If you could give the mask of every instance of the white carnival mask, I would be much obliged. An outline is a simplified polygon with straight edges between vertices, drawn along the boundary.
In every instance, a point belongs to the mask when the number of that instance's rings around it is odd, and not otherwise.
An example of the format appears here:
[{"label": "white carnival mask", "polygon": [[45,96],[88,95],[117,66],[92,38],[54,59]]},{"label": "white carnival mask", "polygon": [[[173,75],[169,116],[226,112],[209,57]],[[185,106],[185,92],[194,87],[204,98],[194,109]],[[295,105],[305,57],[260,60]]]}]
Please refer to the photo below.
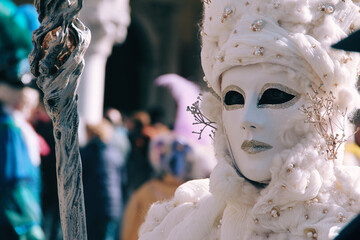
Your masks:
[{"label": "white carnival mask", "polygon": [[287,122],[302,114],[299,108],[304,104],[304,99],[296,89],[299,89],[295,79],[289,79],[289,74],[283,69],[271,67],[271,64],[253,64],[255,65],[237,66],[223,73],[222,78],[221,87],[223,106],[222,115],[224,128],[234,163],[243,176],[253,181],[267,183],[271,178],[270,170],[274,156],[286,148],[280,139],[280,135]]}]

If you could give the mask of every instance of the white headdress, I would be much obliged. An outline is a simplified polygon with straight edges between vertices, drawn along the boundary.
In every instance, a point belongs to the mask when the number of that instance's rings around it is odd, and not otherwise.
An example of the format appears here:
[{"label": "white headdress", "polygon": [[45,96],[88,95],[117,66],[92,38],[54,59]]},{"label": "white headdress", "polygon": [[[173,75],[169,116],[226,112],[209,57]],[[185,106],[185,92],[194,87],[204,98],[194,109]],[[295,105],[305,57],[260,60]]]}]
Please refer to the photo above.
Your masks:
[{"label": "white headdress", "polygon": [[[314,89],[321,88],[320,97],[334,96],[332,103],[337,110],[329,114],[329,118],[345,117],[344,111],[351,112],[359,102],[359,95],[356,88],[360,55],[332,49],[331,46],[360,27],[360,2],[348,0],[251,0],[204,0],[204,9],[202,37],[202,64],[205,75],[204,79],[217,95],[221,96],[221,74],[232,67],[252,64],[265,63],[280,65],[295,73],[302,87],[300,93],[312,95],[310,84]],[[247,225],[247,238],[256,239],[273,234],[272,239],[288,239],[288,235],[309,236],[315,239],[325,239],[335,236],[337,232],[358,210],[360,202],[352,200],[358,198],[358,190],[355,183],[358,174],[345,171],[340,161],[324,161],[325,157],[319,149],[320,144],[328,143],[332,139],[308,129],[302,118],[302,124],[294,123],[283,138],[299,135],[293,147],[275,156],[271,170],[272,178],[268,186],[257,196],[258,192],[252,194],[247,182],[241,186],[235,182],[238,177],[229,180],[230,171],[234,176],[231,164],[221,117],[222,103],[209,95],[204,95],[202,109],[206,115],[219,125],[215,137],[215,149],[220,162],[210,178],[210,191],[226,201],[238,201],[256,202],[251,211],[254,222]],[[308,103],[316,106],[317,102],[310,97]],[[303,215],[304,219],[291,219]],[[255,197],[250,201],[246,200],[251,196]]]},{"label": "white headdress", "polygon": [[347,0],[330,0],[326,2],[321,0],[304,0],[300,1],[290,0],[213,0],[204,2],[204,12],[202,37],[203,43],[201,56],[202,64],[205,74],[205,79],[215,92],[219,94],[221,74],[225,71],[234,66],[258,63],[273,63],[288,67],[309,80],[315,86],[323,85],[325,90],[332,90],[336,97],[341,91],[343,95],[357,96],[354,86],[358,76],[357,70],[359,65],[360,55],[332,49],[330,45],[335,43],[360,27],[360,2]]}]

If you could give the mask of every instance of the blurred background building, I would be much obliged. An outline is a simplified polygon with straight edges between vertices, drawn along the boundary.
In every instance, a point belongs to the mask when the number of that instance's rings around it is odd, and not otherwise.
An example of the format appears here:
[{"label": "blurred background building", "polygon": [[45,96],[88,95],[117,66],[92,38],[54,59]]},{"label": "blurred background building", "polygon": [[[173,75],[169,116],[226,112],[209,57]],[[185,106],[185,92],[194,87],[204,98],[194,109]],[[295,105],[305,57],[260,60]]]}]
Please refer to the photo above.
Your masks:
[{"label": "blurred background building", "polygon": [[[131,18],[126,37],[123,42],[113,41],[106,63],[104,86],[102,91],[101,82],[87,94],[82,94],[84,88],[91,89],[91,84],[85,84],[86,71],[84,75],[82,81],[79,91],[80,95],[79,112],[85,120],[93,122],[101,119],[100,108],[114,107],[125,113],[129,113],[139,109],[149,109],[155,107],[161,108],[165,112],[164,121],[171,126],[175,118],[176,104],[168,90],[164,88],[156,87],[153,83],[157,76],[168,73],[176,73],[197,83],[201,84],[202,74],[200,63],[200,40],[199,27],[201,16],[201,0],[130,0]],[[84,9],[81,13],[83,18],[87,7],[95,2],[99,5],[104,1],[84,0]],[[33,0],[14,0],[16,4],[33,3]],[[104,106],[96,106],[88,102],[94,102]],[[87,53],[89,56],[92,46],[91,44]],[[86,110],[85,103],[89,106]],[[84,20],[85,24],[89,18]],[[96,18],[96,14],[91,15]],[[91,29],[93,33],[96,29]],[[99,19],[91,19],[95,21]]]}]

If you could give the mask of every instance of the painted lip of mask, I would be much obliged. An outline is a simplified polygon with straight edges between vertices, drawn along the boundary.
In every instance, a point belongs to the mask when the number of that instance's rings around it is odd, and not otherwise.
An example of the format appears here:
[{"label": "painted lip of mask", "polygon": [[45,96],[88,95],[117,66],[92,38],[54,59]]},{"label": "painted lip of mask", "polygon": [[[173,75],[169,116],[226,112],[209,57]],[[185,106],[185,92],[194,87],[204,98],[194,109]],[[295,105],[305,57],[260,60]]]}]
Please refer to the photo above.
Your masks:
[{"label": "painted lip of mask", "polygon": [[273,148],[274,147],[270,145],[263,142],[262,142],[255,140],[249,140],[251,141],[246,140],[242,143],[241,148],[242,150],[249,154],[254,154],[262,152]]}]

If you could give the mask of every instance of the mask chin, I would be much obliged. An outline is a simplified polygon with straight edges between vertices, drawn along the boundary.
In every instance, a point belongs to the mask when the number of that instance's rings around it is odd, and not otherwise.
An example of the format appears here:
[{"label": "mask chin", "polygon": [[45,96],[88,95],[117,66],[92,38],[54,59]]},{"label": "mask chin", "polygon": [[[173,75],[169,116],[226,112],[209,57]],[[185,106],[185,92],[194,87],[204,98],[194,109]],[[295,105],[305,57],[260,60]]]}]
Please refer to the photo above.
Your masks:
[{"label": "mask chin", "polygon": [[237,166],[237,164],[236,164],[234,159],[232,156],[233,162],[232,164],[236,172],[239,176],[243,178],[248,182],[250,183],[257,188],[263,189],[263,188],[267,187],[270,181],[262,182],[252,181],[254,180],[249,179],[243,175]]},{"label": "mask chin", "polygon": [[261,189],[267,187],[270,181],[271,180],[267,181],[260,182],[252,180],[244,176],[240,170],[237,165],[234,157],[232,151],[225,128],[223,126],[223,129],[227,145],[228,151],[228,155],[229,153],[231,160],[232,158],[232,163],[231,163],[237,174],[255,187]]}]

